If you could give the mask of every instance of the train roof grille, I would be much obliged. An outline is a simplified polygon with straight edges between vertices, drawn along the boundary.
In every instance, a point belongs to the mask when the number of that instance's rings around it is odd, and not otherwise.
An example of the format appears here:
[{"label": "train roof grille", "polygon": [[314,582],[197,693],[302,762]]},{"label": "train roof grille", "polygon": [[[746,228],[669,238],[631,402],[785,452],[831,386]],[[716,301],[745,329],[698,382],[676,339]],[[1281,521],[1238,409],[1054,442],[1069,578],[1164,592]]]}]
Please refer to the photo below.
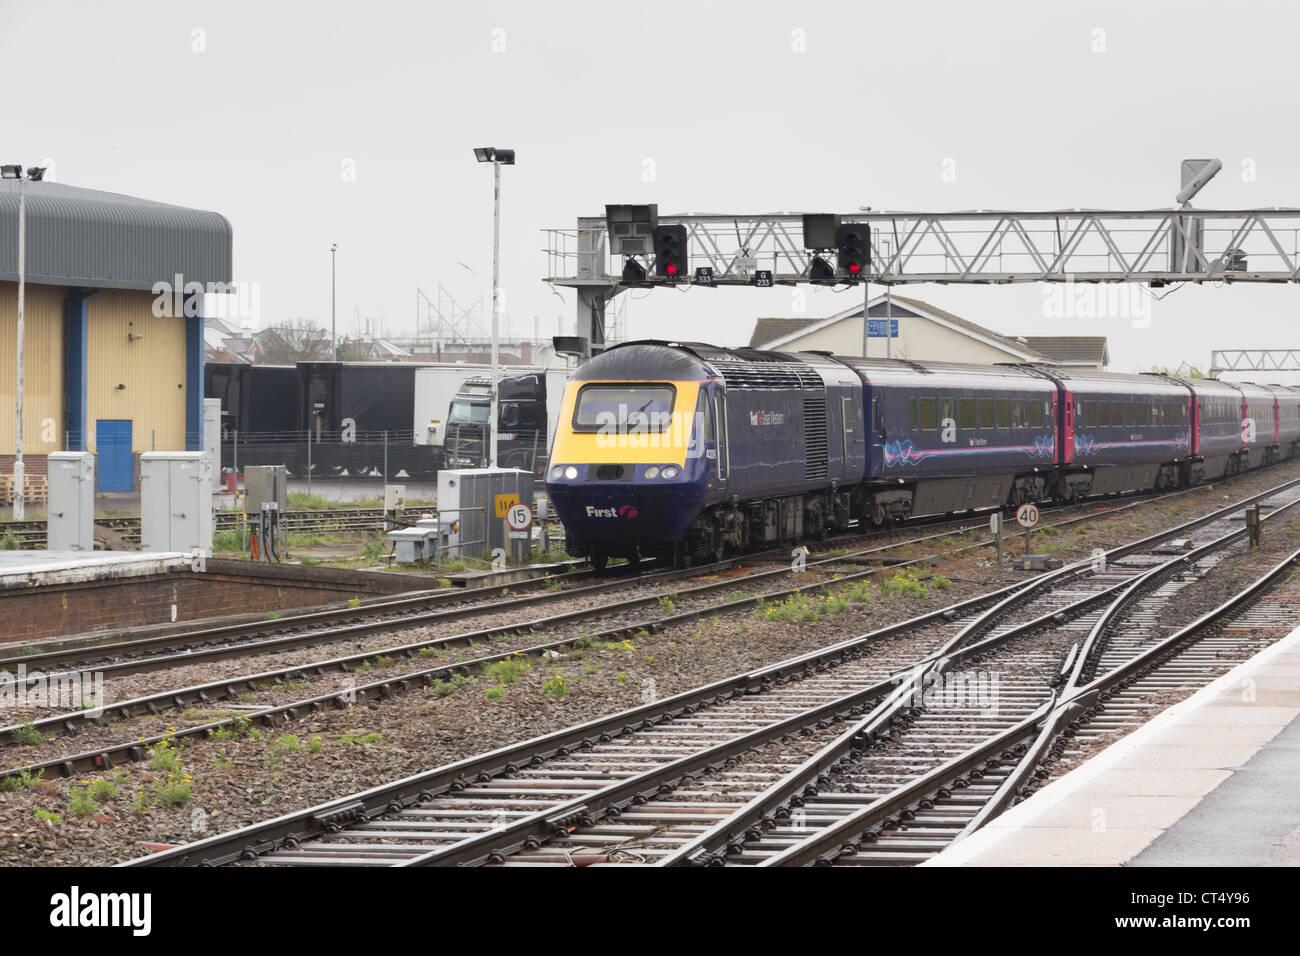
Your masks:
[{"label": "train roof grille", "polygon": [[747,361],[712,357],[709,362],[722,376],[728,389],[822,389],[825,385],[815,370],[799,362],[777,360]]}]

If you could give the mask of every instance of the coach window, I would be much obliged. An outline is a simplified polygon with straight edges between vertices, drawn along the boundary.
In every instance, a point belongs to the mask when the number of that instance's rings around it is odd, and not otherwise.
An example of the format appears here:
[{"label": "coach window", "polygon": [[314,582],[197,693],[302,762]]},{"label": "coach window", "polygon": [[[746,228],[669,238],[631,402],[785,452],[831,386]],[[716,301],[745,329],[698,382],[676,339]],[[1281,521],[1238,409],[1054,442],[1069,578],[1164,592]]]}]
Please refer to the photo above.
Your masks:
[{"label": "coach window", "polygon": [[1134,403],[1126,402],[1124,408],[1124,424],[1128,427],[1133,427],[1136,423],[1136,415]]},{"label": "coach window", "polygon": [[1013,400],[1012,405],[1012,425],[1016,428],[1024,428],[1027,424],[1027,404],[1025,400]]},{"label": "coach window", "polygon": [[953,399],[939,399],[939,421],[941,427],[948,427],[943,423],[948,422],[955,424],[957,420],[956,409],[956,401]]},{"label": "coach window", "polygon": [[997,399],[995,408],[997,427],[1001,429],[1010,428],[1011,422],[1010,399]]},{"label": "coach window", "polygon": [[1124,405],[1120,402],[1113,402],[1111,405],[1111,426],[1123,426],[1125,422],[1124,415]]},{"label": "coach window", "polygon": [[1110,414],[1110,406],[1108,402],[1099,402],[1097,411],[1099,427],[1109,427],[1111,423]]},{"label": "coach window", "polygon": [[1092,401],[1083,402],[1083,425],[1086,427],[1095,427],[1097,423],[1096,416],[1096,402]]},{"label": "coach window", "polygon": [[1036,400],[1029,403],[1028,410],[1029,425],[1034,428],[1039,428],[1043,426],[1045,421],[1045,403]]},{"label": "coach window", "polygon": [[937,426],[937,404],[935,399],[921,399],[919,402],[919,408],[920,430],[936,430]]},{"label": "coach window", "polygon": [[960,416],[960,420],[959,424],[962,429],[974,429],[976,425],[975,401],[972,399],[962,399],[959,404]]},{"label": "coach window", "polygon": [[1150,405],[1146,403],[1141,403],[1136,406],[1137,420],[1136,424],[1140,426],[1145,426],[1151,424],[1150,419]]},{"label": "coach window", "polygon": [[978,427],[982,429],[987,428],[992,428],[994,423],[993,399],[980,399],[977,401],[978,421]]}]

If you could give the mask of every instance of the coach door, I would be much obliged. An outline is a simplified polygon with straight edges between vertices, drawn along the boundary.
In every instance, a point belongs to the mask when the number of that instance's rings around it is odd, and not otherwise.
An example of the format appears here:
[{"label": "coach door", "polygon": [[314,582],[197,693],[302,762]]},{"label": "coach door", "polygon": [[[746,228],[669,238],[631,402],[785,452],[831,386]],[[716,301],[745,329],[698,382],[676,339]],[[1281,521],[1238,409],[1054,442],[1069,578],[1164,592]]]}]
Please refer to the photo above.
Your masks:
[{"label": "coach door", "polygon": [[715,437],[716,471],[719,487],[725,489],[729,476],[729,455],[728,432],[726,414],[726,399],[724,390],[720,386],[712,392],[713,432]]},{"label": "coach door", "polygon": [[881,398],[872,387],[864,385],[863,391],[865,408],[867,419],[863,426],[867,434],[865,473],[866,477],[880,477],[883,471],[884,451],[886,440],[886,427]]}]

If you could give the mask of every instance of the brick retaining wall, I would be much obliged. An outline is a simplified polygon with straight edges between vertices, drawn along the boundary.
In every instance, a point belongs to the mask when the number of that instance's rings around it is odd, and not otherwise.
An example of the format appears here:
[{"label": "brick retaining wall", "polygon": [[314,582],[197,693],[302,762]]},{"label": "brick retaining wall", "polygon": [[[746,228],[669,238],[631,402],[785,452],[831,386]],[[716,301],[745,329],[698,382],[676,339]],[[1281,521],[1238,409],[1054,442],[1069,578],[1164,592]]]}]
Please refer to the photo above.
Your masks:
[{"label": "brick retaining wall", "polygon": [[0,642],[37,640],[50,637],[171,622],[171,606],[176,604],[177,621],[253,612],[298,608],[436,586],[432,580],[401,574],[370,573],[302,566],[278,566],[210,558],[204,573],[181,570],[146,576],[16,588],[0,592]]}]

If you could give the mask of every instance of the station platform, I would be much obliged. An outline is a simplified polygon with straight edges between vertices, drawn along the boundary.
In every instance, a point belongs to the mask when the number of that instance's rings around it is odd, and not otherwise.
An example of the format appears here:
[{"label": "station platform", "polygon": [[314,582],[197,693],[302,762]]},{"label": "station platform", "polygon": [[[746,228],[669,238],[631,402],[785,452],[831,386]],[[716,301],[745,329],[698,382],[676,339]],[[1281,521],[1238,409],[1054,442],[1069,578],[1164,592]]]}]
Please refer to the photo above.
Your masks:
[{"label": "station platform", "polygon": [[177,552],[105,552],[26,550],[0,551],[0,590],[15,588],[78,583],[106,579],[158,574],[188,566],[192,560],[190,555]]},{"label": "station platform", "polygon": [[926,861],[928,866],[1300,866],[1300,648],[1299,628],[1033,795],[972,836]]}]

